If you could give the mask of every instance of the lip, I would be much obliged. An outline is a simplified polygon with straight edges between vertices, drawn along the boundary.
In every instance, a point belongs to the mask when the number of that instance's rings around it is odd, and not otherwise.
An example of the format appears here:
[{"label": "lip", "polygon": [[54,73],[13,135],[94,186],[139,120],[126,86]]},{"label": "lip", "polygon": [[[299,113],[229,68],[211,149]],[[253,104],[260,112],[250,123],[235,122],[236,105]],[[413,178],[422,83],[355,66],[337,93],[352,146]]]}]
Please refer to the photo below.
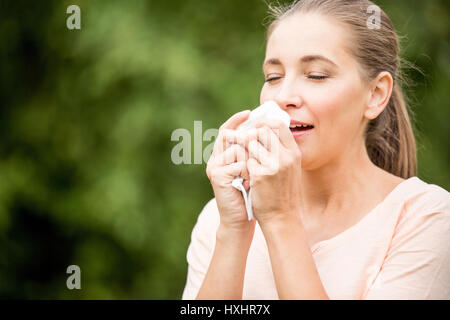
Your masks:
[{"label": "lip", "polygon": [[291,118],[290,123],[291,125],[295,124],[296,125],[312,125],[311,123],[307,123],[299,121],[292,119]]},{"label": "lip", "polygon": [[304,131],[291,131],[292,135],[293,135],[294,139],[297,139],[306,135],[310,134],[313,130],[315,128],[311,128],[313,129],[309,129]]},{"label": "lip", "polygon": [[[292,134],[295,140],[306,135],[310,134],[314,128],[314,127],[312,128],[307,130],[301,131],[291,131]],[[312,124],[299,121],[291,119],[290,124],[293,125],[293,124],[298,125],[310,125],[314,126]]]}]

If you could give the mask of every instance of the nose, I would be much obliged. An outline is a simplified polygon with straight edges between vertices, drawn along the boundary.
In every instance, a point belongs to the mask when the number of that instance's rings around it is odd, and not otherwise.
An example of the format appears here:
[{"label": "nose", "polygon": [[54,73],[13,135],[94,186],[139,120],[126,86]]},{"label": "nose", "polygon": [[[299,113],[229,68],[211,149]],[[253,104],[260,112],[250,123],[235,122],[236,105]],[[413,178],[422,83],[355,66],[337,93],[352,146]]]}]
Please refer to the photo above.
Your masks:
[{"label": "nose", "polygon": [[285,111],[292,108],[300,108],[302,104],[302,101],[299,90],[292,84],[294,83],[288,83],[288,81],[284,81],[284,82],[278,93],[274,98],[275,102]]}]

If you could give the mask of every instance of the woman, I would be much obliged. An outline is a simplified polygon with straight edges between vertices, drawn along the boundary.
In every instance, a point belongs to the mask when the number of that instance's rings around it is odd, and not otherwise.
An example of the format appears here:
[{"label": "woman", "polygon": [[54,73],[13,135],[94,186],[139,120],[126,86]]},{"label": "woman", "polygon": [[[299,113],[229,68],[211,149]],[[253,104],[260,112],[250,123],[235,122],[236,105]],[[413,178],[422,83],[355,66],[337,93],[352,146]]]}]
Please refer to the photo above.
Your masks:
[{"label": "woman", "polygon": [[[187,256],[189,265],[188,276],[182,299],[450,299],[450,195],[445,189],[429,184],[416,177],[416,154],[414,136],[400,85],[398,40],[390,19],[381,11],[380,28],[369,28],[367,22],[371,15],[367,9],[374,3],[364,0],[303,0],[283,9],[274,9],[275,21],[269,26],[264,66],[265,83],[261,91],[260,103],[273,99],[291,118],[291,129],[276,120],[262,120],[250,134],[234,130],[249,116],[249,111],[237,113],[221,126],[207,170],[215,195],[202,211],[194,228]],[[246,189],[250,187],[255,220],[248,221],[242,195],[230,185],[236,175],[246,178]],[[309,127],[297,128],[300,123]],[[274,149],[274,141],[280,144]]]}]

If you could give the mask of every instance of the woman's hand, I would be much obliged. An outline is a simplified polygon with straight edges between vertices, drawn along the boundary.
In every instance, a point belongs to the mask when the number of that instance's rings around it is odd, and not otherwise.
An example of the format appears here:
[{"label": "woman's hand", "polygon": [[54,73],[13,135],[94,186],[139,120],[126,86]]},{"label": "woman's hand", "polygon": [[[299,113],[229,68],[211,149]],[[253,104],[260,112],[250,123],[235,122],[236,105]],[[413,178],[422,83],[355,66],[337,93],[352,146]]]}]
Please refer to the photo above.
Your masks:
[{"label": "woman's hand", "polygon": [[248,146],[249,158],[247,162],[247,168],[249,173],[252,203],[254,216],[255,216],[262,228],[265,224],[279,221],[284,222],[292,221],[292,219],[285,219],[294,217],[300,219],[301,201],[300,185],[301,171],[301,153],[288,127],[279,120],[271,120],[267,119],[260,122],[256,125],[256,129],[251,134]]},{"label": "woman's hand", "polygon": [[210,181],[215,195],[218,208],[220,215],[220,230],[226,230],[226,232],[231,234],[235,231],[250,235],[254,229],[254,221],[248,221],[244,200],[241,192],[232,186],[232,182],[235,177],[240,176],[244,178],[244,186],[248,191],[249,179],[246,162],[248,155],[245,149],[245,142],[246,136],[235,129],[248,118],[250,111],[247,110],[234,115],[223,124],[219,129],[219,133],[214,145],[213,151],[207,165],[206,173]]}]

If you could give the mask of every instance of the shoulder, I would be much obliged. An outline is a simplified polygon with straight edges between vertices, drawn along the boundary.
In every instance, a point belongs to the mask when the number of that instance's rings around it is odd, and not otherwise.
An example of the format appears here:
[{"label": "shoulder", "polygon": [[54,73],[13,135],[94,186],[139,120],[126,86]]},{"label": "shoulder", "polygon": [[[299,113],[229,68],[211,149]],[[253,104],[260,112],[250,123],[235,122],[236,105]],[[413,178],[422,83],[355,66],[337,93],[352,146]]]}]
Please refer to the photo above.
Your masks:
[{"label": "shoulder", "polygon": [[431,214],[439,212],[446,215],[450,215],[450,193],[443,188],[437,185],[428,183],[416,177],[412,177],[404,182],[405,186],[403,195],[405,202],[404,204],[407,211],[413,211],[420,212],[423,214]]},{"label": "shoulder", "polygon": [[380,271],[366,298],[371,299],[448,299],[450,291],[450,274],[446,267],[450,261],[450,196],[448,191],[441,187],[426,182],[415,176],[404,181],[396,188],[388,201],[391,205],[386,212],[387,217],[393,216],[396,222]]},{"label": "shoulder", "polygon": [[394,201],[400,202],[402,208],[397,227],[399,230],[416,229],[426,229],[426,231],[432,233],[440,230],[443,232],[450,232],[450,193],[443,188],[437,185],[428,183],[416,177],[412,177],[402,182],[394,196]]}]

